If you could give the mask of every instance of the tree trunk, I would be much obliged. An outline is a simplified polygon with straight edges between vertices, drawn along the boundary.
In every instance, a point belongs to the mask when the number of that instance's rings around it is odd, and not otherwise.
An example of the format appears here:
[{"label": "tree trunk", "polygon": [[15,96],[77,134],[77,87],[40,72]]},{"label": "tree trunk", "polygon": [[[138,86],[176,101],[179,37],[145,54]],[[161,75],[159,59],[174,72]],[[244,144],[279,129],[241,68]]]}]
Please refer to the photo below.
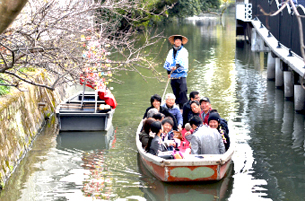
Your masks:
[{"label": "tree trunk", "polygon": [[27,0],[0,0],[0,34],[7,28],[16,17],[22,9],[27,2]]}]

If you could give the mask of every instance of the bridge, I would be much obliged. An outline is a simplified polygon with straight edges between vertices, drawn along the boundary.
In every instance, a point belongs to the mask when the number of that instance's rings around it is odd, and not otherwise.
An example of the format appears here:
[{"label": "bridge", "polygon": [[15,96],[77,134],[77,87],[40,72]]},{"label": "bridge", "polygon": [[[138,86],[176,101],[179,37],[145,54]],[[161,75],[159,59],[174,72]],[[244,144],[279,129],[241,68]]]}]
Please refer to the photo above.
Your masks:
[{"label": "bridge", "polygon": [[275,86],[278,88],[283,88],[285,98],[294,100],[295,111],[299,112],[305,112],[305,68],[304,39],[305,39],[303,31],[305,26],[305,18],[297,18],[298,14],[305,17],[305,0],[293,0],[294,4],[288,3],[285,4],[286,1],[276,0],[236,0],[236,35],[243,35],[245,40],[251,44],[251,50],[255,52],[268,52],[267,65],[267,79],[271,80],[275,80]]}]

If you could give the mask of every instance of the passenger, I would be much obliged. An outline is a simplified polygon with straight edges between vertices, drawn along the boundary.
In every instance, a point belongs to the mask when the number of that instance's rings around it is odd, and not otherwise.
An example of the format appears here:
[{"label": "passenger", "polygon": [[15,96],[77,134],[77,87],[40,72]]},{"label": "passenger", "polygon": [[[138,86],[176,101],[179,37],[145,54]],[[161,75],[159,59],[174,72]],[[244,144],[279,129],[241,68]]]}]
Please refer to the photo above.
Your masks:
[{"label": "passenger", "polygon": [[190,124],[193,130],[194,130],[193,134],[186,136],[186,139],[190,141],[191,143],[191,153],[194,154],[221,154],[225,153],[225,149],[222,138],[221,137],[216,129],[212,129],[207,126],[202,124],[202,120],[199,116],[195,116],[190,120]]},{"label": "passenger", "polygon": [[157,109],[155,108],[151,108],[147,113],[147,118],[153,117],[154,114],[159,113]]},{"label": "passenger", "polygon": [[154,118],[156,120],[161,122],[165,117],[165,115],[161,113],[157,112],[159,113],[154,114],[152,118]]},{"label": "passenger", "polygon": [[183,139],[183,137],[180,131],[173,131],[174,135],[173,137],[176,144],[178,144],[175,146],[177,147],[175,148],[180,147],[181,143],[181,142]]},{"label": "passenger", "polygon": [[220,134],[221,134],[225,148],[226,152],[229,148],[230,144],[230,139],[225,129],[221,126],[220,121],[221,117],[220,116],[217,112],[211,112],[208,119],[208,124],[210,127],[211,128],[217,129]]},{"label": "passenger", "polygon": [[194,100],[195,101],[191,101],[191,111],[189,113],[188,118],[188,122],[186,123],[189,123],[190,119],[195,116],[199,116],[200,118],[201,110],[200,105],[198,101]]},{"label": "passenger", "polygon": [[183,106],[183,113],[182,111],[183,119],[183,129],[186,123],[187,123],[189,119],[188,118],[189,112],[191,111],[191,107],[190,105],[191,101],[197,100],[198,102],[200,99],[199,92],[197,91],[192,91],[189,96],[189,98],[190,98],[188,102],[186,102]]},{"label": "passenger", "polygon": [[171,93],[167,93],[165,97],[165,102],[162,106],[167,109],[172,114],[173,114],[177,121],[178,126],[178,130],[182,130],[182,127],[183,121],[181,112],[179,108],[175,103],[175,99],[176,99],[175,95]]},{"label": "passenger", "polygon": [[[222,127],[225,131],[227,134],[228,135],[229,135],[229,131],[228,124],[226,120],[220,117],[220,126],[222,126]],[[219,114],[217,110],[216,109],[212,109],[211,111],[210,109],[210,114],[214,112],[218,113]]]},{"label": "passenger", "polygon": [[150,131],[148,144],[146,148],[146,151],[154,155],[158,155],[160,152],[167,151],[167,148],[161,138],[162,131],[162,127],[161,122],[157,121],[156,121],[151,124],[151,131]]},{"label": "passenger", "polygon": [[154,118],[148,118],[144,121],[142,130],[140,134],[139,135],[139,139],[142,143],[142,146],[145,150],[148,143],[149,137],[149,133],[151,128],[151,124],[156,121]]},{"label": "passenger", "polygon": [[162,140],[165,144],[167,146],[167,150],[170,151],[171,151],[175,150],[173,149],[178,147],[178,143],[176,143],[174,139],[173,124],[173,120],[169,117],[167,117],[163,119],[161,123],[163,128],[163,131],[161,135]]},{"label": "passenger", "polygon": [[209,98],[205,97],[201,99],[200,100],[200,106],[202,111],[200,117],[201,115],[202,121],[203,119],[203,124],[207,124],[206,125],[208,124],[208,120],[210,112],[210,110],[212,110],[211,104]]},{"label": "passenger", "polygon": [[145,113],[143,117],[143,119],[147,117],[147,115],[148,111],[152,108],[156,108],[159,112],[165,115],[165,117],[171,117],[173,119],[174,123],[173,129],[176,130],[177,130],[177,121],[175,117],[165,108],[161,106],[161,96],[157,95],[159,94],[153,94],[155,95],[151,96],[150,103],[151,101],[151,106],[147,108]]}]

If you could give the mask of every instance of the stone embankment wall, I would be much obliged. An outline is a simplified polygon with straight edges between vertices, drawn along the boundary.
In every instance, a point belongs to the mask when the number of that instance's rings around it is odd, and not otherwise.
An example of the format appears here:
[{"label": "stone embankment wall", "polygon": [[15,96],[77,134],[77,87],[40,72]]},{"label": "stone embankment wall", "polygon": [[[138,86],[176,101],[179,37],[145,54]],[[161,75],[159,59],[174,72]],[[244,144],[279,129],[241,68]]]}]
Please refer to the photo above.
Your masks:
[{"label": "stone embankment wall", "polygon": [[22,92],[15,89],[8,95],[4,97],[0,97],[0,191],[12,173],[31,146],[33,141],[51,114],[55,113],[55,107],[62,98],[64,94],[63,88],[59,88],[53,91],[43,88],[32,86],[27,86],[27,92]]}]

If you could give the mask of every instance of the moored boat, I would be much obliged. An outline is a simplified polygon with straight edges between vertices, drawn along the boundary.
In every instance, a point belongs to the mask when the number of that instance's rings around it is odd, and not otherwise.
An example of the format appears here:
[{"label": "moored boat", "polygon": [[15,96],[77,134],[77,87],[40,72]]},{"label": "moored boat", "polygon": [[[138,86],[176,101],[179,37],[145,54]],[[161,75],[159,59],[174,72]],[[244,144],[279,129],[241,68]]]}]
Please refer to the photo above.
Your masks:
[{"label": "moored boat", "polygon": [[[109,129],[112,121],[112,117],[116,107],[117,103],[113,95],[110,90],[106,87],[105,80],[100,78],[99,73],[92,68],[84,68],[80,76],[80,84],[83,85],[83,91],[81,91],[62,102],[56,109],[56,114],[59,123],[60,131],[101,131]],[[90,92],[86,91],[86,87],[94,89],[94,92]]]},{"label": "moored boat", "polygon": [[66,100],[61,103],[56,109],[56,113],[58,120],[60,131],[97,131],[108,130],[111,125],[112,119],[115,109],[109,105],[104,102],[106,101],[101,99],[97,92],[90,92],[80,91]]},{"label": "moored boat", "polygon": [[[142,127],[142,121],[137,129],[136,138],[136,143],[137,149],[140,155],[141,160],[150,173],[160,180],[166,182],[180,182],[203,181],[217,181],[222,179],[226,175],[229,168],[232,162],[232,156],[234,152],[234,147],[232,143],[230,147],[224,154],[210,154],[198,155],[184,154],[184,159],[164,159],[146,152],[142,147],[142,144],[139,139],[139,135],[141,131]],[[186,150],[184,149],[179,150],[183,153]]]}]

